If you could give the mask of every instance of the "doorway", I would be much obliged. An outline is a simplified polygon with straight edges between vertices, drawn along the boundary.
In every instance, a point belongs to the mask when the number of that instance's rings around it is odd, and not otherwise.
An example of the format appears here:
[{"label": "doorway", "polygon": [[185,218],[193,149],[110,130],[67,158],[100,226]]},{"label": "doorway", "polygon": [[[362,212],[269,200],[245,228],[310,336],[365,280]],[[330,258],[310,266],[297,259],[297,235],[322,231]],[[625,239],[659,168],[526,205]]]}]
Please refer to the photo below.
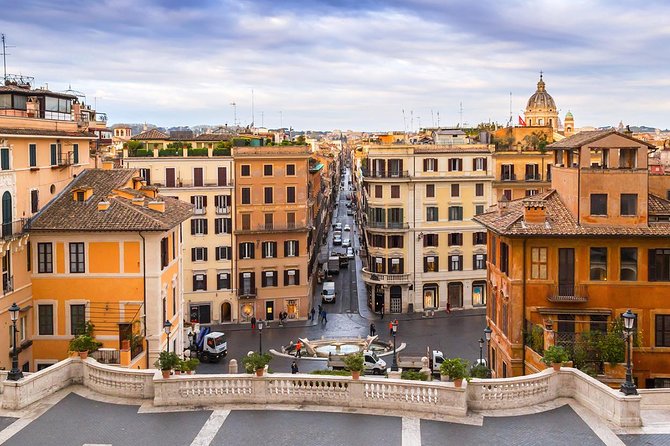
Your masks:
[{"label": "doorway", "polygon": [[574,248],[559,248],[559,269],[558,273],[559,277],[559,296],[573,296],[575,283],[574,272],[575,267],[574,262]]},{"label": "doorway", "polygon": [[266,315],[265,317],[266,321],[270,321],[274,320],[274,301],[266,301],[265,304],[265,311]]},{"label": "doorway", "polygon": [[224,302],[221,307],[221,322],[231,322],[232,316],[232,311],[231,304],[228,302]]},{"label": "doorway", "polygon": [[395,285],[390,287],[390,313],[402,313],[402,290],[401,286]]}]

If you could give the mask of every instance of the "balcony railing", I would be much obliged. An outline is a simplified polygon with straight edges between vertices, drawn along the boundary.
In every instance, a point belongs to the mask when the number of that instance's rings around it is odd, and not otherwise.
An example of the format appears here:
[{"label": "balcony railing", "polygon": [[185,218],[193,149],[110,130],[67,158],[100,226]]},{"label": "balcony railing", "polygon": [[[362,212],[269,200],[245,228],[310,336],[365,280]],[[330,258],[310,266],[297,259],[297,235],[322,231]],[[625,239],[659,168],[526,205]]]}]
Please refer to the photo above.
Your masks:
[{"label": "balcony railing", "polygon": [[516,181],[517,179],[517,178],[516,174],[507,174],[503,173],[501,176],[501,181]]},{"label": "balcony railing", "polygon": [[216,207],[216,211],[215,211],[217,215],[227,215],[231,213],[231,208],[229,207]]},{"label": "balcony railing", "polygon": [[120,351],[116,349],[110,348],[101,348],[93,352],[91,352],[91,356],[99,362],[105,364],[120,364]]},{"label": "balcony railing", "polygon": [[366,282],[380,284],[405,284],[410,282],[410,273],[397,274],[377,273],[369,271],[368,268],[363,268],[361,272],[364,281]]},{"label": "balcony railing", "polygon": [[3,274],[2,280],[3,294],[6,294],[14,291],[14,287],[13,276],[8,276]]},{"label": "balcony railing", "polygon": [[391,171],[375,171],[363,170],[363,176],[370,178],[405,178],[409,177],[409,172],[405,170],[406,171],[389,170]]},{"label": "balcony railing", "polygon": [[263,224],[253,225],[248,227],[244,227],[235,231],[236,233],[241,234],[247,233],[266,232],[274,232],[297,231],[308,231],[310,228],[306,225],[294,223],[279,224],[273,223]]},{"label": "balcony railing", "polygon": [[370,221],[366,224],[369,228],[378,229],[409,229],[409,223],[403,222],[380,222]]},{"label": "balcony railing", "polygon": [[193,210],[193,214],[196,215],[204,215],[206,212],[206,207],[195,207]]},{"label": "balcony railing", "polygon": [[585,285],[561,284],[554,286],[547,297],[548,302],[563,303],[582,303],[588,301],[588,295]]},{"label": "balcony railing", "polygon": [[257,291],[256,287],[240,287],[242,288],[238,288],[238,297],[243,298],[255,298],[257,295]]},{"label": "balcony railing", "polygon": [[21,219],[6,223],[2,223],[0,227],[1,229],[1,235],[3,239],[9,239],[22,235],[25,229],[27,229],[26,226],[28,219]]},{"label": "balcony railing", "polygon": [[526,174],[525,176],[525,180],[528,181],[542,181],[542,176],[538,173],[534,174]]}]

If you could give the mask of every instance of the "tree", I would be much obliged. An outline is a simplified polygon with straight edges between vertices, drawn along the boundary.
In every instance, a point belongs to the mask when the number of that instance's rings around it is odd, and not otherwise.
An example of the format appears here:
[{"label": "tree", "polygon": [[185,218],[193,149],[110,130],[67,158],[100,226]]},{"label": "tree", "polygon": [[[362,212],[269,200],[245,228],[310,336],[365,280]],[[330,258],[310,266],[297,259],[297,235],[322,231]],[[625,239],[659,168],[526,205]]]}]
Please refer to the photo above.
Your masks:
[{"label": "tree", "polygon": [[548,143],[546,134],[535,130],[532,134],[528,135],[523,138],[524,145],[524,149],[529,150],[538,150],[544,153],[546,147]]},{"label": "tree", "polygon": [[134,140],[130,140],[125,143],[124,144],[124,149],[128,150],[130,156],[135,156],[139,150],[143,150],[144,148],[144,143]]}]

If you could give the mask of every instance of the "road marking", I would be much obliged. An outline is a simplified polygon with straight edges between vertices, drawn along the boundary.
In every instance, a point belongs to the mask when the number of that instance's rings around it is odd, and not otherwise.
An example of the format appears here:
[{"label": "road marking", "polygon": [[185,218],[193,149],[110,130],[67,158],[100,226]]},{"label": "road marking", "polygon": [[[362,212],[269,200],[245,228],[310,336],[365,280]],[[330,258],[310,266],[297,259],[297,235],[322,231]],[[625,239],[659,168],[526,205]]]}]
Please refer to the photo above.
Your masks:
[{"label": "road marking", "polygon": [[230,410],[214,410],[192,442],[190,446],[209,446],[225,421],[230,413]]},{"label": "road marking", "polygon": [[402,446],[421,446],[420,418],[414,418],[402,417]]}]

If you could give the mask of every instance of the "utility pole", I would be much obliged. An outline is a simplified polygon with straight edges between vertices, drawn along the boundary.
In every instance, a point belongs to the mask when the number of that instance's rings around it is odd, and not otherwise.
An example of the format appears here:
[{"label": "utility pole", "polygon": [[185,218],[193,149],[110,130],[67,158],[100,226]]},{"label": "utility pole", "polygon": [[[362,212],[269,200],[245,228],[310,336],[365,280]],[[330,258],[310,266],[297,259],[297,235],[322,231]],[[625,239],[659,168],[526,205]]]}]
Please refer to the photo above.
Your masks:
[{"label": "utility pole", "polygon": [[6,45],[6,39],[5,34],[1,34],[2,51],[3,61],[3,80],[5,81],[7,80],[6,55],[11,55],[6,52],[7,48],[11,48],[15,46],[10,46]]},{"label": "utility pole", "polygon": [[251,99],[252,117],[252,127],[255,127],[255,120],[254,101],[254,91],[252,88],[251,93]]},{"label": "utility pole", "polygon": [[234,110],[234,126],[237,127],[238,125],[237,121],[236,106],[236,102],[231,102],[230,105],[232,105]]}]

